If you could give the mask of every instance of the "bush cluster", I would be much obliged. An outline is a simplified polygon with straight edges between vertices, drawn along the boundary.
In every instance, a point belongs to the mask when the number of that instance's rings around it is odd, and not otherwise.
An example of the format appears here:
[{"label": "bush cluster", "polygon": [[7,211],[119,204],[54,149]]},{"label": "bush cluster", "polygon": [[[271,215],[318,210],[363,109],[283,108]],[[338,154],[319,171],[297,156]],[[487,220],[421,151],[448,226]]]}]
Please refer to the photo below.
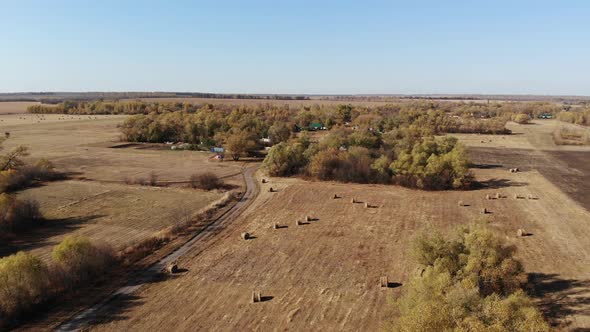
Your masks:
[{"label": "bush cluster", "polygon": [[505,245],[487,229],[477,225],[459,228],[456,238],[448,239],[438,233],[422,235],[417,239],[415,247],[415,258],[425,269],[404,286],[404,295],[394,303],[397,316],[392,321],[391,330],[396,331],[485,331],[550,331],[549,327],[542,315],[531,299],[524,293],[523,288],[528,280],[520,262],[513,257],[514,249]]},{"label": "bush cluster", "polygon": [[0,259],[0,328],[5,328],[28,312],[49,299],[65,291],[91,283],[102,274],[109,270],[117,260],[111,247],[94,244],[84,237],[67,237],[53,249],[53,260],[50,264],[46,264],[38,258],[29,253],[20,252]]},{"label": "bush cluster", "polygon": [[10,168],[0,171],[0,192],[13,191],[28,187],[34,182],[43,181],[50,181],[62,178],[62,174],[55,171],[55,168],[51,162],[45,159],[41,159],[32,165],[23,165],[16,168]]},{"label": "bush cluster", "polygon": [[465,188],[471,185],[472,178],[468,168],[468,159],[465,150],[454,138],[448,137],[439,138],[429,137],[422,137],[423,133],[417,129],[396,130],[383,134],[366,128],[354,130],[346,129],[333,130],[317,144],[310,144],[304,136],[299,139],[273,146],[266,157],[263,164],[271,176],[289,176],[295,174],[305,174],[321,180],[332,180],[344,182],[398,184],[409,187],[433,190]]},{"label": "bush cluster", "polygon": [[564,111],[557,114],[557,119],[561,121],[586,126],[590,126],[590,109],[583,109],[585,110],[573,111]]},{"label": "bush cluster", "polygon": [[201,174],[194,174],[190,176],[189,183],[191,188],[196,189],[210,190],[223,188],[225,184],[224,184],[223,180],[213,173],[208,172]]},{"label": "bush cluster", "polygon": [[16,233],[28,229],[42,220],[42,216],[39,210],[38,202],[31,200],[19,200],[13,195],[2,193],[0,195],[0,232],[7,232]]}]

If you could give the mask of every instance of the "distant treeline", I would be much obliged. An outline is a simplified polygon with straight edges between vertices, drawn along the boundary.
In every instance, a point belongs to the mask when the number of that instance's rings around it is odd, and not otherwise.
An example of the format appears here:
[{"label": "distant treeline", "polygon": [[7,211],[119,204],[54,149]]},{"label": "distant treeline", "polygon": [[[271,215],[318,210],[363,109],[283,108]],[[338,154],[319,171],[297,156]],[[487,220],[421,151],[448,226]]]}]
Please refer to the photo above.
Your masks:
[{"label": "distant treeline", "polygon": [[[401,100],[397,99],[380,106],[355,106],[355,108],[372,109],[379,111],[386,110],[416,110],[421,111],[438,110],[463,117],[484,118],[492,118],[520,113],[535,117],[544,113],[556,114],[564,109],[564,106],[546,102],[495,102],[485,103],[458,101],[426,100],[422,99],[416,100]],[[188,101],[159,101],[156,97],[153,101],[129,100],[114,101],[110,100],[96,100],[92,101],[68,100],[51,105],[34,105],[29,108],[29,112],[34,113],[96,114],[147,114],[152,112],[183,111],[194,111],[204,107],[225,109],[246,107],[242,105],[220,104],[212,105],[206,102],[197,103]],[[258,105],[250,105],[249,108],[287,108],[291,110],[306,109],[331,108],[338,107],[338,105],[329,105],[318,99],[316,104],[298,106],[276,103],[265,103],[265,100],[292,100],[309,99],[305,96],[260,96],[255,98],[261,101]],[[224,98],[245,99],[253,99],[251,95],[228,95]],[[219,98],[212,94],[210,98]],[[571,109],[567,105],[565,109]],[[274,104],[269,106],[264,104]]]},{"label": "distant treeline", "polygon": [[247,94],[228,94],[206,93],[161,92],[89,92],[83,93],[61,92],[41,92],[37,93],[8,93],[0,94],[0,101],[17,101],[40,102],[48,104],[57,104],[67,100],[74,101],[88,101],[107,100],[114,101],[124,99],[159,98],[200,98],[223,99],[243,99],[266,100],[306,100],[310,97],[303,95],[269,95]]},{"label": "distant treeline", "polygon": [[[112,102],[101,101],[87,102],[67,101],[54,106],[34,105],[28,109],[34,113],[101,114],[131,114],[121,126],[122,138],[128,141],[161,143],[166,142],[184,142],[196,149],[207,149],[214,146],[221,147],[234,159],[256,154],[264,145],[275,145],[269,153],[265,163],[273,175],[285,176],[302,174],[325,180],[367,183],[395,183],[410,187],[429,189],[469,188],[471,181],[467,166],[468,162],[465,152],[455,139],[434,139],[438,135],[457,133],[507,134],[506,122],[512,119],[522,123],[546,113],[556,114],[562,107],[551,103],[474,103],[422,100],[400,102],[376,106],[317,104],[311,106],[269,103],[254,105],[130,101]],[[308,136],[294,133],[309,130],[331,130],[317,143]]]},{"label": "distant treeline", "polygon": [[[467,168],[468,162],[465,151],[453,138],[435,139],[434,136],[449,133],[510,133],[504,126],[512,111],[504,103],[495,108],[480,104],[421,102],[405,102],[386,106],[317,105],[306,107],[279,106],[271,104],[263,104],[255,106],[219,105],[205,105],[200,107],[182,103],[162,104],[130,103],[109,104],[108,111],[127,113],[142,112],[125,120],[121,127],[123,138],[128,141],[149,142],[185,142],[202,149],[214,146],[224,147],[226,152],[236,160],[244,156],[253,155],[265,145],[274,145],[264,161],[271,174],[281,176],[302,174],[325,180],[365,183],[392,183],[431,190],[469,187],[472,180]],[[108,109],[102,104],[85,104],[67,110],[90,115],[96,109]],[[330,133],[318,142],[314,142],[308,135],[295,132],[330,129]]]}]

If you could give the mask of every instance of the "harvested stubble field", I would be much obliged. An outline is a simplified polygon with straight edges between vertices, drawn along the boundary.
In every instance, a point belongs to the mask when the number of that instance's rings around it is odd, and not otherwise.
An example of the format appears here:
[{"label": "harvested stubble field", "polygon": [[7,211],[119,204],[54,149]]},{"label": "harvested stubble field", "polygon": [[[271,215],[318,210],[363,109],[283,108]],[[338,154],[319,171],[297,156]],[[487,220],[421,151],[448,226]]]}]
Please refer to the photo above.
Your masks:
[{"label": "harvested stubble field", "polygon": [[[241,164],[230,162],[219,163],[207,161],[211,153],[145,149],[117,149],[111,147],[120,143],[118,125],[125,116],[82,116],[21,114],[17,115],[0,115],[0,132],[10,132],[10,138],[3,144],[5,151],[17,145],[30,146],[31,156],[27,159],[47,158],[55,164],[57,169],[71,175],[69,180],[48,183],[21,191],[17,194],[24,198],[34,198],[40,202],[41,209],[48,221],[29,235],[19,237],[17,242],[1,251],[2,256],[18,250],[31,250],[47,259],[52,247],[68,234],[84,234],[95,240],[105,241],[119,247],[144,238],[175,223],[179,213],[196,213],[222,197],[223,193],[217,190],[209,192],[186,188],[190,175],[210,171],[223,178],[229,189],[239,190],[242,185]],[[152,171],[158,176],[158,183],[174,182],[171,186],[147,187],[125,184],[125,180],[148,180]]]},{"label": "harvested stubble field", "polygon": [[[390,300],[399,296],[404,284],[417,267],[409,258],[412,239],[418,231],[434,228],[445,231],[456,225],[479,219],[485,220],[498,234],[517,247],[519,257],[536,282],[535,294],[553,323],[565,329],[590,327],[590,244],[589,213],[533,167],[518,173],[509,173],[508,168],[521,166],[524,161],[514,160],[514,164],[494,164],[498,161],[482,152],[477,158],[481,164],[473,172],[486,185],[483,189],[468,191],[427,192],[391,186],[338,184],[274,178],[262,186],[261,194],[247,212],[211,240],[200,244],[179,262],[179,266],[188,270],[176,277],[145,287],[132,297],[113,304],[92,327],[98,330],[163,330],[173,326],[175,330],[326,330],[375,331],[391,316]],[[526,149],[533,154],[535,139],[521,130],[522,135],[494,136],[499,144]],[[264,300],[260,303],[250,303],[253,290],[259,290]],[[387,276],[393,287],[382,289],[378,283],[381,276]],[[471,146],[470,138],[480,142],[481,135],[464,135],[463,139]],[[296,226],[296,220],[303,220],[307,215],[313,218],[308,224]],[[240,238],[241,232],[250,232],[254,238],[246,241]],[[518,228],[524,228],[531,236],[517,237]],[[486,199],[486,195],[494,196],[501,193],[501,199]],[[287,227],[273,230],[275,222]],[[377,207],[365,209],[364,201]],[[479,214],[484,207],[491,213]],[[458,206],[459,199],[469,206]],[[352,197],[361,203],[351,204]],[[342,198],[332,199],[335,192]],[[519,194],[526,199],[514,199]],[[277,190],[271,193],[269,187]]]},{"label": "harvested stubble field", "polygon": [[28,107],[32,105],[36,105],[41,103],[38,102],[0,102],[0,113],[1,115],[8,114],[17,114],[26,113]]}]

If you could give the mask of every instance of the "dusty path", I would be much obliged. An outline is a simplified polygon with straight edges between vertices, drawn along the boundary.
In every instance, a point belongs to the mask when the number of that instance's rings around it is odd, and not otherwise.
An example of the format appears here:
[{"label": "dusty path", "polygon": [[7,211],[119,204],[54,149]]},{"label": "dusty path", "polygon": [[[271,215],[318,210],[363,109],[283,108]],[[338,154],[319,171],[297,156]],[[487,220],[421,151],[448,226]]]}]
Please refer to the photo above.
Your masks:
[{"label": "dusty path", "polygon": [[117,298],[130,295],[159,276],[161,272],[168,264],[177,260],[203,241],[213,236],[216,233],[211,231],[212,228],[222,227],[226,224],[230,223],[238,217],[253,200],[258,193],[257,185],[254,180],[253,175],[257,168],[256,166],[252,166],[245,169],[243,174],[246,185],[246,190],[240,201],[233,207],[224,214],[210,224],[181,247],[151,267],[135,280],[115,292],[101,302],[85,310],[69,321],[60,326],[56,331],[76,331],[86,326],[90,322],[96,319],[96,315],[103,310],[107,309],[108,304],[114,302]]}]

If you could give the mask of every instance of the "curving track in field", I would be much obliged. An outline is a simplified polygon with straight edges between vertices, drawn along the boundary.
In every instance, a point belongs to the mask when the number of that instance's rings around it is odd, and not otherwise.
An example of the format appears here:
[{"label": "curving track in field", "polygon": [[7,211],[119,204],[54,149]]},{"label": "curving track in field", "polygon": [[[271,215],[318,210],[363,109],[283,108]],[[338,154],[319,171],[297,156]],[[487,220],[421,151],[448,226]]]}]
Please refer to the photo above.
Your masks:
[{"label": "curving track in field", "polygon": [[182,246],[152,266],[136,279],[119,289],[102,301],[83,311],[69,321],[65,322],[57,328],[57,331],[76,331],[82,329],[95,319],[98,313],[111,303],[118,297],[132,294],[145,284],[157,277],[160,272],[170,263],[175,261],[195,247],[200,242],[214,236],[218,232],[210,231],[213,228],[221,228],[225,225],[230,223],[238,217],[242,213],[258,194],[258,189],[253,176],[258,166],[252,166],[245,169],[243,173],[244,179],[246,186],[246,190],[240,201],[225,213],[213,221]]}]

